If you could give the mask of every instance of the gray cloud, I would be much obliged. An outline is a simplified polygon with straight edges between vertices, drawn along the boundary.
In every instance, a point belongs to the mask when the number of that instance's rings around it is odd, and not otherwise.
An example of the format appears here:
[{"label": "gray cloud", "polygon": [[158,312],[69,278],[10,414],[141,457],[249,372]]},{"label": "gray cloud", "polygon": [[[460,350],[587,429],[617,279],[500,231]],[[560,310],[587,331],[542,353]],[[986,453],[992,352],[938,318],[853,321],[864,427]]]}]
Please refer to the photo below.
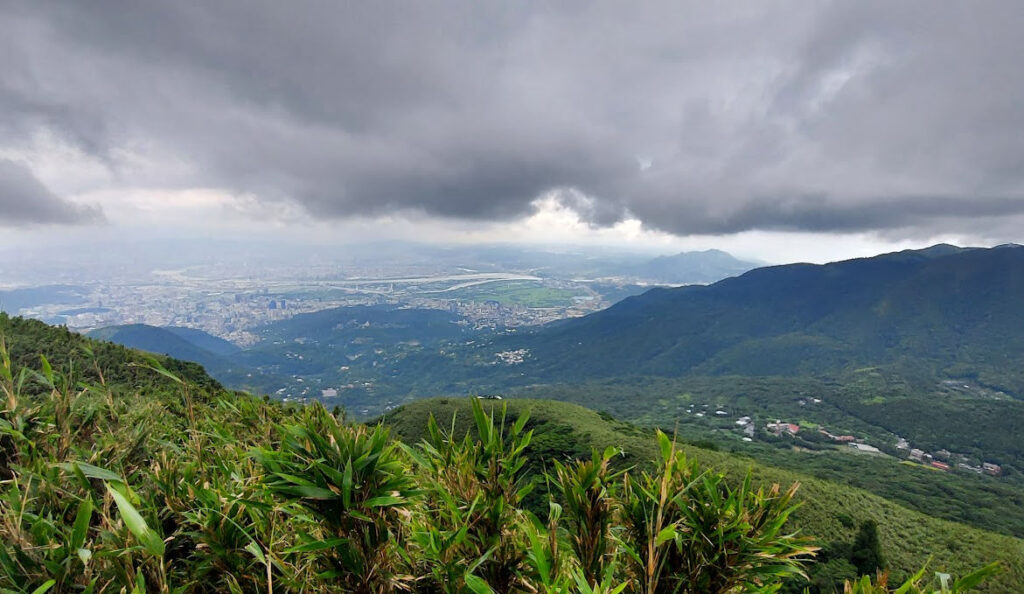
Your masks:
[{"label": "gray cloud", "polygon": [[98,222],[103,219],[101,211],[94,207],[89,207],[73,204],[55,195],[39,182],[27,167],[6,159],[0,159],[0,226],[20,226],[26,224],[73,224]]},{"label": "gray cloud", "polygon": [[[1022,65],[1024,5],[1010,1],[960,5],[925,2],[737,3],[524,3],[502,6],[476,2],[394,3],[144,3],[130,2],[46,3],[26,2],[10,4],[0,22],[0,47],[9,58],[0,75],[0,148],[26,147],[44,130],[106,161],[124,185],[220,186],[267,200],[294,199],[321,218],[409,211],[463,219],[504,220],[528,214],[536,197],[551,192],[597,226],[635,215],[648,226],[676,233],[727,233],[753,229],[829,231],[892,230],[947,232],[979,227],[978,221],[1024,214],[1024,69]],[[138,152],[188,164],[140,174],[123,155]]]}]

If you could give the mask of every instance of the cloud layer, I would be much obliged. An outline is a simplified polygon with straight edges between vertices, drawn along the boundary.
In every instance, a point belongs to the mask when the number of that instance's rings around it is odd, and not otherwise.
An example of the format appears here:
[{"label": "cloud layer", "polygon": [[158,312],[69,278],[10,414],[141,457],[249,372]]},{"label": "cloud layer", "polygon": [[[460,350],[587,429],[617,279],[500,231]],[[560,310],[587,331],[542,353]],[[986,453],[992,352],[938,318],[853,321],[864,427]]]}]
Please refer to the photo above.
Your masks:
[{"label": "cloud layer", "polygon": [[[0,51],[8,57],[0,75],[0,149],[7,153],[36,150],[40,137],[55,138],[110,167],[112,183],[165,189],[218,188],[268,201],[296,202],[317,219],[416,212],[468,220],[512,220],[532,213],[540,197],[553,197],[597,226],[635,217],[651,228],[679,234],[726,234],[749,230],[958,232],[1024,216],[1024,40],[1024,4],[1010,1],[960,5],[925,2],[578,3],[382,2],[238,3],[27,2],[8,4],[0,21]],[[36,208],[10,190],[0,198],[0,216],[42,220],[69,209],[36,182]]]},{"label": "cloud layer", "polygon": [[32,173],[27,167],[7,159],[0,159],[0,227],[39,223],[67,224],[97,222],[104,220],[101,211],[97,208],[77,205],[62,199],[50,192]]}]

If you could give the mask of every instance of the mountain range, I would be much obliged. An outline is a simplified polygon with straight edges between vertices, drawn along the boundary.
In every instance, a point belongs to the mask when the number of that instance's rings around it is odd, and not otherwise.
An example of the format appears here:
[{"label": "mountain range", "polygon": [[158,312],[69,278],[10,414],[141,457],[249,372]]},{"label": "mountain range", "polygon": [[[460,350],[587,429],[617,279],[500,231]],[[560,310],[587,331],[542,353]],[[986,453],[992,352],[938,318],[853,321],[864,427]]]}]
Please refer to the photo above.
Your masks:
[{"label": "mountain range", "polygon": [[625,375],[815,375],[872,366],[885,366],[911,377],[968,378],[1010,395],[1024,396],[1024,310],[1019,299],[1024,293],[1024,248],[1014,245],[988,249],[967,249],[941,245],[923,250],[914,250],[823,265],[798,264],[760,268],[707,286],[652,289],[587,317],[553,324],[528,335],[495,340],[495,348],[527,348],[531,353],[518,370],[532,377],[558,377],[561,381]]},{"label": "mountain range", "polygon": [[[131,326],[95,331],[93,336],[202,363],[218,378],[241,387],[271,387],[276,376],[315,376],[325,389],[339,383],[373,383],[373,389],[356,391],[344,403],[364,402],[374,406],[391,396],[501,390],[546,383],[580,383],[624,377],[811,377],[838,380],[869,369],[912,391],[932,391],[943,382],[963,382],[997,409],[1024,396],[1024,263],[1024,248],[1014,245],[985,249],[938,246],[822,265],[797,264],[759,268],[713,284],[651,289],[594,314],[510,333],[467,332],[449,312],[386,306],[341,308],[296,316],[258,330],[263,341],[243,351],[198,331]],[[263,384],[240,381],[262,375]]]},{"label": "mountain range", "polygon": [[[268,435],[317,413],[237,393],[227,393],[196,366],[162,357],[155,360],[142,353],[70,333],[65,329],[0,314],[0,329],[13,364],[3,363],[10,377],[29,377],[28,383],[13,383],[19,403],[43,422],[26,423],[26,434],[36,445],[30,449],[18,440],[16,455],[35,455],[41,483],[60,496],[26,498],[24,519],[36,529],[0,533],[5,545],[31,538],[32,551],[50,551],[43,544],[55,530],[70,535],[80,494],[96,488],[93,479],[131,481],[139,521],[158,527],[168,551],[199,536],[211,541],[229,533],[218,510],[204,530],[193,529],[194,511],[238,505],[236,489],[246,489],[246,506],[263,501],[263,495],[253,490],[266,479],[252,464],[252,452],[278,446]],[[703,467],[722,471],[736,484],[751,469],[755,485],[801,483],[798,496],[803,503],[786,527],[811,537],[822,549],[810,572],[810,582],[791,583],[795,590],[831,591],[834,582],[857,574],[849,562],[861,526],[870,521],[878,524],[878,541],[896,581],[925,565],[960,575],[991,561],[998,561],[1004,571],[985,585],[988,592],[1013,592],[1024,574],[1020,538],[938,518],[933,511],[885,499],[856,488],[757,463],[745,457],[680,442],[678,447]],[[600,413],[560,402],[521,399],[508,403],[509,423],[529,411],[532,437],[527,450],[529,473],[537,472],[552,460],[587,457],[592,449],[622,448],[621,463],[647,468],[659,450],[650,430]],[[459,435],[470,430],[469,398],[423,400],[400,407],[377,421],[393,428],[395,436],[411,446],[425,438],[431,414]],[[219,547],[197,547],[194,556],[170,556],[179,571],[191,570],[192,557],[234,554],[259,577],[264,568],[240,554],[252,539],[221,539]],[[59,425],[61,408],[43,405],[61,402],[44,383],[52,365],[59,387],[76,385],[64,381],[79,370],[79,380],[92,389],[67,388],[73,425]],[[104,530],[116,530],[116,523],[103,516],[101,529],[82,522],[91,551],[109,552],[124,540],[101,538]],[[974,505],[1014,510],[1015,503],[975,489]],[[25,571],[20,564],[0,562],[0,582],[15,583]],[[9,506],[3,512],[6,527],[17,526],[23,516]],[[53,426],[68,436],[64,441],[53,438]],[[504,403],[492,400],[486,407],[502,411]],[[203,489],[190,496],[191,480]],[[286,547],[301,540],[289,535]],[[238,458],[231,464],[224,463],[229,454]],[[105,554],[94,557],[103,561],[115,556]],[[66,556],[75,552],[52,549]]]}]

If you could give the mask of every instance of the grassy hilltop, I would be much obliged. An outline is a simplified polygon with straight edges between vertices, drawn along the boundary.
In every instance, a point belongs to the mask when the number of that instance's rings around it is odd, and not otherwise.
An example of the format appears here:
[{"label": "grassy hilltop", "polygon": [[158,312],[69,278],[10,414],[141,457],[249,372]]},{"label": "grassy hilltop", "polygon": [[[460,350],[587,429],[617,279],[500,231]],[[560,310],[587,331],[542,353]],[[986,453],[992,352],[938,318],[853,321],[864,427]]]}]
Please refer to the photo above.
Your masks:
[{"label": "grassy hilltop", "polygon": [[[926,563],[960,575],[991,561],[1000,561],[1004,570],[985,584],[989,592],[1012,592],[1024,581],[1022,541],[931,518],[863,492],[752,463],[727,454],[657,440],[650,432],[575,405],[548,401],[511,401],[505,420],[488,400],[473,418],[470,399],[426,400],[395,410],[377,427],[346,423],[318,406],[299,408],[225,390],[195,366],[72,335],[62,328],[1,316],[0,329],[7,356],[0,361],[0,588],[13,592],[142,591],[208,592],[321,591],[614,591],[618,584],[633,592],[746,588],[787,581],[802,566],[829,584],[852,566],[844,559],[865,520],[877,521],[882,551],[896,578]],[[657,555],[661,585],[640,578],[647,554]],[[623,456],[606,450],[610,465],[575,461],[607,446],[623,449]],[[791,502],[785,488],[799,480],[799,508],[787,523]],[[816,564],[808,557],[811,536],[829,557]],[[752,465],[754,482],[746,486],[741,478]],[[659,487],[675,495],[658,504]],[[585,518],[604,518],[588,531]],[[782,491],[757,489],[779,482]],[[559,506],[546,508],[547,492]],[[462,442],[471,418],[475,430]],[[598,535],[584,543],[577,535]]]},{"label": "grassy hilltop", "polygon": [[[1010,570],[991,584],[992,591],[1015,592],[1024,580],[1024,540],[939,519],[911,510],[863,490],[760,464],[751,459],[683,444],[679,447],[703,466],[724,472],[734,479],[742,478],[749,469],[758,481],[786,485],[800,482],[797,498],[803,504],[792,517],[793,527],[813,536],[825,547],[834,542],[852,542],[862,520],[878,521],[883,551],[895,576],[904,576],[917,570],[931,558],[931,566],[958,574],[996,559],[1004,561]],[[502,401],[485,401],[492,407],[507,406],[510,421],[527,410],[535,433],[536,455],[544,459],[561,459],[588,455],[591,449],[601,450],[609,446],[621,447],[626,455],[618,464],[625,466],[650,464],[657,456],[657,447],[651,432],[574,404],[545,400],[516,398]],[[446,427],[454,416],[456,432],[464,434],[473,429],[469,399],[440,398],[419,401],[402,406],[381,419],[403,439],[412,442],[423,440],[427,419],[432,413]]]}]

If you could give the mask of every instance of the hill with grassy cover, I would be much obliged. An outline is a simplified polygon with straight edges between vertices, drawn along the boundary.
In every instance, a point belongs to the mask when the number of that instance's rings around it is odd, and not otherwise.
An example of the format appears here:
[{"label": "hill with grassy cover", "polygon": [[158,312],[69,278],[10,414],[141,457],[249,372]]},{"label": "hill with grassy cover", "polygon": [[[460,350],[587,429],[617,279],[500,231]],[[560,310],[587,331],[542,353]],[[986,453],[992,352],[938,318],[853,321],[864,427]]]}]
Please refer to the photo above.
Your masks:
[{"label": "hill with grassy cover", "polygon": [[1018,302],[1024,291],[1024,248],[1013,246],[988,249],[960,249],[949,245],[821,265],[798,264],[761,268],[710,285],[651,290],[592,315],[560,323],[517,340],[532,353],[520,370],[535,378],[558,377],[561,381],[630,375],[813,375],[881,365],[909,378],[968,378],[1011,395],[1024,396],[1024,312]]},{"label": "hill with grassy cover", "polygon": [[[1019,297],[1024,291],[1024,248],[1016,245],[981,250],[940,245],[924,250],[914,250],[823,265],[798,264],[762,268],[706,286],[654,289],[591,315],[551,324],[535,331],[480,338],[469,344],[411,355],[388,366],[389,373],[379,378],[378,395],[389,389],[397,399],[422,394],[506,393],[518,389],[542,394],[550,386],[578,386],[576,402],[610,410],[605,401],[614,401],[617,416],[669,425],[679,419],[688,406],[676,397],[693,391],[685,386],[693,383],[733,410],[757,395],[760,412],[781,419],[796,414],[794,393],[826,401],[819,412],[807,410],[811,422],[865,431],[880,446],[904,438],[925,451],[948,450],[972,459],[972,467],[985,462],[1024,468],[1024,447],[1016,436],[1024,422],[1024,312]],[[652,419],[650,399],[633,396],[670,379],[679,391],[659,394],[658,418]],[[587,401],[594,383],[615,384],[621,389]]]},{"label": "hill with grassy cover", "polygon": [[[410,587],[417,591],[504,592],[528,589],[607,591],[623,583],[629,592],[651,591],[639,587],[644,550],[665,559],[659,574],[665,583],[699,589],[775,583],[809,562],[805,542],[788,534],[795,527],[836,540],[830,563],[840,562],[862,518],[878,519],[882,546],[894,571],[903,571],[932,553],[935,565],[962,574],[991,560],[1004,560],[1005,571],[988,582],[988,591],[1013,591],[1021,581],[1021,541],[917,515],[868,494],[809,479],[799,491],[805,503],[788,524],[790,497],[785,491],[760,490],[736,480],[749,463],[729,456],[686,446],[679,449],[643,430],[567,403],[516,401],[507,419],[494,412],[494,400],[472,412],[472,400],[427,401],[402,408],[385,419],[403,439],[395,442],[384,428],[345,423],[319,406],[300,408],[225,391],[195,366],[95,341],[35,322],[2,317],[1,336],[11,356],[0,357],[0,542],[0,587],[15,592],[76,591],[334,591],[387,592]],[[607,519],[599,550],[576,539],[588,516],[580,506],[594,495]],[[615,465],[636,466],[626,477],[575,459],[605,445],[624,448],[625,456],[612,456]],[[534,518],[528,496],[543,482],[561,505]],[[801,476],[755,466],[755,483],[780,481],[784,488]],[[428,423],[429,410],[445,416],[461,410],[452,433]],[[733,478],[722,482],[713,472],[700,482],[692,458],[725,470]],[[720,565],[702,560],[724,554],[709,536],[715,530],[733,549]],[[663,481],[675,495],[662,504],[644,494]],[[470,415],[477,430],[466,441],[459,438]],[[650,533],[653,508],[668,524]],[[540,481],[539,470],[548,470],[553,478]]]},{"label": "hill with grassy cover", "polygon": [[[865,372],[847,380],[826,382],[807,378],[765,377],[618,378],[579,384],[553,384],[532,386],[504,393],[508,396],[561,400],[607,412],[624,421],[677,433],[685,440],[698,441],[773,465],[864,489],[917,511],[1011,536],[1024,537],[1024,490],[1016,459],[998,459],[998,451],[1014,452],[1019,446],[1019,413],[990,418],[985,409],[999,403],[1004,413],[1024,404],[945,395],[932,400],[933,413],[919,417],[901,417],[892,410],[883,420],[914,441],[914,445],[935,451],[945,447],[957,452],[973,452],[977,460],[997,460],[1004,464],[1002,476],[993,477],[966,471],[941,472],[920,463],[908,464],[908,450],[897,448],[898,435],[874,423],[850,414],[851,404],[870,398],[880,402],[869,406],[884,409],[890,391],[863,385]],[[863,454],[822,434],[820,430],[847,435],[882,448],[877,454]],[[800,434],[775,436],[765,426],[781,417],[801,426]],[[960,401],[958,414],[939,417]],[[750,419],[748,425],[738,425],[737,419]]]},{"label": "hill with grassy cover", "polygon": [[[931,558],[933,567],[944,567],[957,574],[995,559],[1003,560],[1010,569],[999,586],[992,584],[993,591],[1015,592],[1024,579],[1024,540],[1002,535],[925,515],[863,490],[815,478],[802,473],[767,466],[752,459],[681,443],[679,448],[703,466],[724,472],[734,480],[740,480],[749,471],[762,483],[801,484],[796,497],[803,505],[793,514],[793,526],[812,536],[828,550],[839,550],[853,542],[860,524],[867,519],[878,523],[882,548],[895,577],[901,577],[915,571]],[[622,467],[650,464],[658,457],[653,432],[573,404],[546,400],[516,399],[484,401],[485,407],[495,411],[507,406],[509,424],[522,413],[529,412],[529,424],[535,432],[530,454],[545,460],[563,460],[587,455],[591,449],[601,450],[610,446],[622,448],[626,455],[616,463]],[[464,435],[473,431],[473,419],[469,399],[442,398],[421,400],[404,405],[384,416],[381,420],[406,442],[418,442],[426,437],[427,418],[432,414],[443,427],[453,426],[456,435]]]},{"label": "hill with grassy cover", "polygon": [[178,359],[195,362],[205,367],[210,373],[214,374],[230,365],[226,357],[240,350],[228,342],[201,331],[184,328],[164,328],[141,324],[132,324],[101,328],[87,333],[90,338],[116,343],[131,348],[161,354]]},{"label": "hill with grassy cover", "polygon": [[161,384],[161,380],[144,367],[153,362],[159,363],[181,378],[204,389],[222,389],[221,385],[207,374],[201,365],[194,362],[143,352],[108,342],[90,339],[61,327],[50,326],[40,321],[16,317],[0,312],[0,335],[4,338],[8,352],[14,366],[38,371],[42,369],[40,357],[45,356],[55,365],[67,365],[75,367],[74,371],[78,379],[133,390],[147,389]]}]

